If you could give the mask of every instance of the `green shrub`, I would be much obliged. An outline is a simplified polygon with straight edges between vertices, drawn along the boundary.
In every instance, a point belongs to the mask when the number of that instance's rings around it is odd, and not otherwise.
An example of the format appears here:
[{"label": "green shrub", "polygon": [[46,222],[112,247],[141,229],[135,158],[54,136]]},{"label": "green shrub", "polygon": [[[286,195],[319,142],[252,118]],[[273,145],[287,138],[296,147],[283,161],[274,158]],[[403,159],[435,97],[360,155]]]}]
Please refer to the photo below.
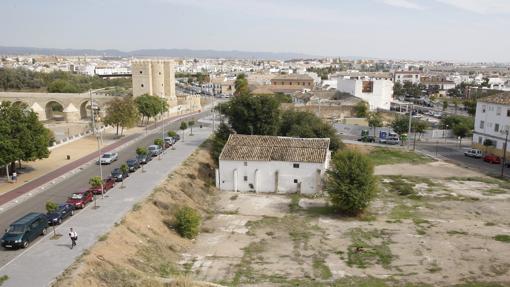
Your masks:
[{"label": "green shrub", "polygon": [[368,157],[356,151],[349,150],[346,150],[336,153],[331,162],[332,168],[327,172],[328,176],[326,184],[326,189],[328,193],[331,204],[335,209],[348,214],[358,214],[366,208],[374,197],[376,192],[375,179],[373,173],[373,165]]},{"label": "green shrub", "polygon": [[195,209],[188,207],[183,207],[177,211],[175,216],[176,220],[176,230],[182,237],[190,239],[195,238],[198,234],[200,226],[201,221],[201,217],[199,213]]}]

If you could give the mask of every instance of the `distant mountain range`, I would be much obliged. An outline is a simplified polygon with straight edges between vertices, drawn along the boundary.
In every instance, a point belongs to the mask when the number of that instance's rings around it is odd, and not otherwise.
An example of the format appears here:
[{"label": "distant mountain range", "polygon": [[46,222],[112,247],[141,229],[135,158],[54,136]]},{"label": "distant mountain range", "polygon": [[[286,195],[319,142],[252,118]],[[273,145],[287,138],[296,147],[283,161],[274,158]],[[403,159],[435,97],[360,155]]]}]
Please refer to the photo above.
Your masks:
[{"label": "distant mountain range", "polygon": [[129,52],[112,49],[103,50],[87,49],[66,49],[46,48],[24,47],[18,47],[0,46],[0,55],[46,55],[69,56],[82,56],[86,55],[91,56],[120,57],[165,57],[188,58],[215,58],[238,59],[274,59],[278,60],[318,58],[321,56],[315,56],[299,53],[259,52],[242,51],[234,50],[229,51],[211,50],[174,49],[145,49],[130,51]]}]

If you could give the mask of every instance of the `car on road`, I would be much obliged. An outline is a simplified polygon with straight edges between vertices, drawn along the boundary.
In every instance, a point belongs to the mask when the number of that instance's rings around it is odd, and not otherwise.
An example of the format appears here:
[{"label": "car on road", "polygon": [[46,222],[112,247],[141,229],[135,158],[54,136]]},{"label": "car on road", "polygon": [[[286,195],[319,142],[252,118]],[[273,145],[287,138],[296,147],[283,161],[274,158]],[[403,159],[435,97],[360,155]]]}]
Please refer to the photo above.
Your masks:
[{"label": "car on road", "polygon": [[164,138],[165,148],[169,148],[169,147],[173,146],[174,142],[175,144],[175,139],[172,137],[166,137]]},{"label": "car on road", "polygon": [[73,205],[75,209],[80,209],[84,208],[87,204],[93,201],[93,193],[89,190],[84,190],[86,191],[81,191],[73,193],[66,203]]},{"label": "car on road", "polygon": [[115,168],[111,173],[111,177],[115,179],[117,182],[121,182],[125,180],[128,176],[129,178],[129,172],[124,173],[119,169],[121,168]]},{"label": "car on road", "polygon": [[53,212],[47,214],[48,221],[48,225],[60,225],[64,219],[73,215],[74,215],[74,206],[70,204],[66,203],[62,204],[60,204],[57,209]]},{"label": "car on road", "polygon": [[483,157],[483,159],[484,161],[492,164],[501,164],[501,158],[493,154],[488,154]]},{"label": "car on road", "polygon": [[362,136],[362,137],[357,139],[357,141],[363,142],[367,142],[371,143],[375,142],[375,138],[372,136]]},{"label": "car on road", "polygon": [[127,160],[126,164],[127,164],[129,172],[134,172],[138,169],[140,168],[140,163],[137,158],[134,158]]},{"label": "car on road", "polygon": [[139,155],[136,157],[140,164],[142,165],[147,163],[152,160],[152,157],[150,153],[145,154],[147,155]]},{"label": "car on road", "polygon": [[433,116],[437,118],[441,118],[442,117],[442,113],[438,112],[434,112],[433,115]]},{"label": "car on road", "polygon": [[400,139],[397,137],[388,137],[385,142],[386,144],[393,145],[398,145],[400,143]]},{"label": "car on road", "polygon": [[[103,193],[104,193],[111,189],[115,186],[116,180],[110,177],[109,178],[103,179]],[[101,188],[101,186],[97,187],[91,187],[89,190],[94,194],[99,195],[102,193]]]},{"label": "car on road", "polygon": [[118,153],[112,152],[107,152],[100,156],[99,163],[104,165],[105,164],[107,165],[112,163],[117,160],[118,160]]},{"label": "car on road", "polygon": [[464,152],[465,157],[466,156],[469,157],[478,158],[482,158],[483,155],[481,150],[475,149],[469,149]]},{"label": "car on road", "polygon": [[160,155],[162,151],[162,148],[158,145],[150,145],[149,147],[148,145],[148,150],[152,155],[154,157]]},{"label": "car on road", "polygon": [[181,135],[177,134],[174,136],[175,142],[176,142],[180,140],[180,136]]},{"label": "car on road", "polygon": [[21,247],[22,248],[28,247],[29,243],[37,238],[38,236],[46,234],[48,225],[48,219],[46,215],[42,213],[31,212],[11,224],[4,234],[1,239],[1,246],[7,249],[12,248],[16,249]]}]

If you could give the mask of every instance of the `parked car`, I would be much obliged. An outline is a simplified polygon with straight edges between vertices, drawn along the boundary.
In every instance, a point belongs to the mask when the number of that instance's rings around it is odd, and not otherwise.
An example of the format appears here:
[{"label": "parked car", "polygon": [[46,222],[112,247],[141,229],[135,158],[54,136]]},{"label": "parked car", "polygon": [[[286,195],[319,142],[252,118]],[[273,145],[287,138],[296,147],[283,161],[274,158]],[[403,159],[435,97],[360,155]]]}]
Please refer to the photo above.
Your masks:
[{"label": "parked car", "polygon": [[369,143],[375,142],[375,138],[372,136],[364,136],[360,138],[359,137],[358,141],[365,142],[371,142]]},{"label": "parked car", "polygon": [[134,159],[130,159],[126,161],[129,171],[129,172],[133,172],[140,168],[140,163],[137,158],[132,158]]},{"label": "parked car", "polygon": [[151,145],[149,146],[148,147],[148,151],[151,152],[153,157],[160,155],[162,151],[162,148],[158,145]]},{"label": "parked car", "polygon": [[66,203],[62,204],[60,204],[58,208],[54,212],[50,213],[47,213],[48,223],[48,225],[60,225],[64,219],[73,215],[74,215],[74,206],[70,204]]},{"label": "parked car", "polygon": [[115,168],[111,173],[111,177],[115,179],[117,182],[121,182],[128,177],[129,177],[129,172],[124,173],[119,169],[121,168]]},{"label": "parked car", "polygon": [[[111,178],[103,179],[103,193],[107,192],[109,190],[115,186],[115,179]],[[98,195],[102,193],[100,185],[99,187],[93,187],[89,189],[92,193]]]},{"label": "parked car", "polygon": [[180,140],[180,136],[181,135],[177,134],[174,136],[175,142],[176,142]]},{"label": "parked car", "polygon": [[28,247],[29,243],[34,240],[40,235],[45,235],[47,231],[48,223],[48,219],[46,215],[41,213],[29,213],[11,224],[4,234],[1,239],[1,243],[2,247],[6,248],[24,248]]},{"label": "parked car", "polygon": [[138,160],[141,165],[148,163],[149,159],[147,158],[150,158],[148,154],[146,155],[137,155],[136,159]]},{"label": "parked car", "polygon": [[101,164],[110,164],[117,160],[118,160],[118,153],[112,152],[109,152],[105,153],[100,157],[99,162]]},{"label": "parked car", "polygon": [[464,152],[464,155],[468,157],[481,158],[482,158],[482,151],[481,151],[477,149],[468,149],[468,150]]},{"label": "parked car", "polygon": [[484,161],[489,163],[496,164],[501,164],[501,159],[497,156],[493,154],[488,154],[483,157],[483,159]]},{"label": "parked car", "polygon": [[80,209],[84,208],[87,204],[93,201],[93,195],[92,191],[88,190],[84,190],[86,191],[82,191],[73,193],[66,203],[73,205],[75,209],[81,208]]},{"label": "parked car", "polygon": [[164,138],[165,148],[169,148],[169,147],[173,146],[174,142],[175,144],[175,139],[172,137],[166,137]]}]

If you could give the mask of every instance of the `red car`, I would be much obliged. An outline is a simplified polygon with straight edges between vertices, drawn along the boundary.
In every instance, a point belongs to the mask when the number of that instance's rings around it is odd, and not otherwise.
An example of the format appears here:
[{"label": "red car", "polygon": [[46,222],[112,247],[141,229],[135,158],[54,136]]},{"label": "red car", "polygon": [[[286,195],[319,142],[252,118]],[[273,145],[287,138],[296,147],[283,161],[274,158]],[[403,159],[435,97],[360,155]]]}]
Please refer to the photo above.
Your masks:
[{"label": "red car", "polygon": [[90,190],[86,190],[84,191],[76,192],[72,194],[72,196],[66,202],[72,205],[77,209],[79,208],[83,208],[90,202],[92,202],[93,198],[93,194]]},{"label": "red car", "polygon": [[496,164],[501,164],[501,158],[493,154],[488,154],[483,157],[483,159],[484,161],[489,163]]},{"label": "red car", "polygon": [[[103,192],[105,193],[109,190],[115,186],[115,179],[109,178],[103,180]],[[101,193],[101,187],[97,187],[97,188],[92,187],[88,190],[97,195],[100,195]]]}]

